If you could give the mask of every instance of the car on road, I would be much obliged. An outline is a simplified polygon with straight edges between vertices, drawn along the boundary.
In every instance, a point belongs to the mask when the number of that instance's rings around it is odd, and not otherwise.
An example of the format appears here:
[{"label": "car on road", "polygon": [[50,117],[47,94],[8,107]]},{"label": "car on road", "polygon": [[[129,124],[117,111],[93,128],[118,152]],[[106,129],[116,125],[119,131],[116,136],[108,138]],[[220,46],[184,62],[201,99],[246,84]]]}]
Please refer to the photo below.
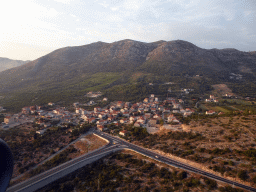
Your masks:
[{"label": "car on road", "polygon": [[155,158],[160,158],[157,156],[155,156]]}]

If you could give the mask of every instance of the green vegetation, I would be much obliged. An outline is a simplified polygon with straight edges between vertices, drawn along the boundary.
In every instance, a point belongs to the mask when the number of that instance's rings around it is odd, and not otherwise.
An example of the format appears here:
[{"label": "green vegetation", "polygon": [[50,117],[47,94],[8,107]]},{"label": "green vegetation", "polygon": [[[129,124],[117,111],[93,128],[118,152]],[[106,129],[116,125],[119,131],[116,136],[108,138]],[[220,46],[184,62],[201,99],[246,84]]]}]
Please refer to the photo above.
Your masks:
[{"label": "green vegetation", "polygon": [[[191,132],[184,132],[164,130],[154,134],[148,134],[145,128],[141,128],[125,125],[120,128],[113,125],[108,126],[109,130],[107,132],[117,135],[122,130],[127,130],[128,134],[123,138],[129,141],[137,143],[142,146],[151,149],[158,150],[199,163],[201,163],[208,168],[227,176],[242,179],[248,182],[253,182],[253,178],[255,177],[255,171],[254,167],[256,163],[256,158],[255,141],[252,134],[255,134],[255,128],[254,124],[255,120],[255,115],[250,115],[249,111],[244,111],[244,113],[234,112],[222,116],[216,115],[208,116],[210,115],[193,115],[190,117],[185,118],[181,116],[177,116],[184,123],[191,121],[191,125],[188,126]],[[248,142],[243,145],[240,144],[243,142]],[[202,127],[198,127],[199,124]]]},{"label": "green vegetation", "polygon": [[33,169],[30,171],[29,172],[29,177],[31,177],[41,173],[52,168],[64,163],[72,159],[67,157],[69,154],[77,152],[77,151],[72,145],[70,146],[59,154],[55,156],[51,159],[50,160],[45,162],[44,164],[37,166],[37,168]]},{"label": "green vegetation", "polygon": [[248,157],[252,157],[256,158],[256,149],[252,148],[250,149],[249,149],[245,151],[244,150],[244,154]]},{"label": "green vegetation", "polygon": [[0,123],[4,122],[4,115],[2,114],[0,114]]},{"label": "green vegetation", "polygon": [[3,104],[7,111],[19,112],[23,106],[39,105],[43,105],[51,102],[58,103],[68,105],[78,101],[84,103],[89,102],[93,98],[88,98],[84,96],[87,92],[92,91],[96,91],[103,90],[107,88],[113,84],[120,78],[120,74],[112,73],[98,73],[96,74],[89,74],[83,77],[77,77],[72,79],[68,79],[61,82],[57,81],[52,81],[41,83],[42,84],[31,85],[30,88],[26,89],[19,90],[14,93],[10,95],[7,95],[5,99],[2,99]]},{"label": "green vegetation", "polygon": [[227,187],[221,187],[219,188],[220,192],[244,192],[244,190],[238,188],[234,188],[230,186],[225,186]]},{"label": "green vegetation", "polygon": [[[15,168],[14,172],[24,173],[25,172],[51,155],[56,152],[53,150],[59,150],[77,138],[82,134],[86,133],[92,126],[91,124],[85,124],[80,127],[80,126],[75,127],[70,125],[66,127],[52,127],[48,129],[43,135],[36,134],[36,126],[33,124],[26,125],[21,125],[21,127],[4,130],[0,130],[0,138],[6,141],[10,148],[14,157],[14,162]],[[52,159],[55,160],[49,163],[52,164],[52,167],[60,163],[67,161],[67,154],[75,151],[69,148],[62,154],[55,157],[58,159]],[[72,133],[68,133],[66,129],[71,128],[73,129]],[[43,170],[51,166],[47,163],[42,170]],[[37,169],[35,172],[39,170]]]},{"label": "green vegetation", "polygon": [[209,190],[214,190],[217,186],[217,182],[216,181],[205,177],[204,180],[204,181],[207,185]]},{"label": "green vegetation", "polygon": [[[96,99],[98,100],[107,97],[111,101],[121,100],[126,101],[136,102],[140,101],[152,93],[160,97],[166,97],[168,88],[172,90],[172,93],[169,93],[169,96],[176,96],[181,94],[181,88],[191,88],[195,90],[190,93],[190,97],[194,97],[197,98],[206,92],[212,90],[211,85],[205,78],[195,79],[188,78],[177,74],[175,76],[165,75],[158,75],[154,73],[141,73],[138,77],[134,77],[134,73],[130,71],[121,73],[113,72],[88,73],[80,75],[74,75],[74,77],[61,80],[38,81],[36,80],[26,83],[31,86],[25,88],[21,87],[15,89],[15,91],[10,94],[4,93],[5,98],[1,100],[2,105],[8,110],[6,111],[19,112],[23,106],[38,105],[42,105],[51,102],[67,106],[75,102],[86,103],[93,99],[83,96],[90,91],[101,91],[104,95]],[[175,83],[170,85],[163,84],[170,81]],[[154,83],[151,85],[148,83]]]},{"label": "green vegetation", "polygon": [[255,94],[256,86],[255,82],[249,81],[248,79],[248,81],[241,83],[234,83],[230,85],[230,89],[231,88],[233,92],[241,96],[246,97],[251,97],[256,98],[256,92]]},{"label": "green vegetation", "polygon": [[[118,152],[120,153],[115,153],[103,159],[97,161],[80,169],[77,171],[37,191],[39,192],[48,191],[74,191],[72,190],[81,191],[124,191],[122,192],[131,191],[151,191],[155,192],[160,191],[183,191],[196,190],[205,191],[218,189],[217,181],[190,173],[183,170],[179,170],[165,166],[156,164],[149,159],[128,153]],[[222,187],[221,190],[230,189],[227,187]],[[236,188],[231,188],[235,191],[236,191]],[[240,192],[239,188],[236,192]]]},{"label": "green vegetation", "polygon": [[223,107],[217,106],[213,108],[215,108],[215,111],[220,111],[226,113],[230,113],[230,110],[227,109]]},{"label": "green vegetation", "polygon": [[240,179],[244,181],[248,179],[250,177],[246,174],[248,173],[244,170],[242,170],[238,172],[238,176]]},{"label": "green vegetation", "polygon": [[[1,73],[0,78],[0,84],[1,96],[4,96],[0,104],[5,107],[7,111],[18,112],[22,107],[36,104],[41,105],[51,102],[67,105],[73,102],[89,102],[84,96],[88,91],[100,91],[112,101],[116,100],[133,101],[138,101],[152,93],[160,97],[162,96],[166,97],[167,93],[171,96],[185,96],[180,93],[181,88],[190,88],[195,90],[187,97],[198,99],[213,90],[211,85],[223,83],[227,84],[232,91],[238,95],[243,96],[255,97],[256,79],[254,73],[254,62],[256,56],[241,52],[237,52],[242,55],[239,59],[236,57],[230,58],[225,50],[209,50],[199,55],[195,51],[194,46],[187,42],[181,41],[170,42],[172,45],[163,42],[147,45],[141,42],[127,43],[122,41],[112,44],[105,44],[100,42],[78,47],[70,47],[57,50],[31,63],[25,67],[14,68]],[[238,73],[242,75],[242,79],[238,80],[230,79],[230,73]],[[245,73],[241,72],[241,66],[245,66],[253,73]],[[148,59],[143,57],[154,50],[158,50]],[[138,52],[136,53],[132,51],[135,46]],[[167,86],[165,82],[173,82]],[[166,91],[171,89],[171,93]]]}]

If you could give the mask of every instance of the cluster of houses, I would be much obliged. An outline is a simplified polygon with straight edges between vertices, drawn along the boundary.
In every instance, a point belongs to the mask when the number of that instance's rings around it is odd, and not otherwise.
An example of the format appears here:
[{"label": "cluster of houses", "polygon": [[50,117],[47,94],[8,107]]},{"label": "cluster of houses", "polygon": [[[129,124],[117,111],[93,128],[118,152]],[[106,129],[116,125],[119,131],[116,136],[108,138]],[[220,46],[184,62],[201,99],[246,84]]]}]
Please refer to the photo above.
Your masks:
[{"label": "cluster of houses", "polygon": [[166,98],[168,99],[164,100],[162,105],[160,105],[160,110],[165,104],[165,106],[167,105],[171,107],[173,109],[171,110],[168,108],[164,108],[163,112],[165,112],[170,113],[170,112],[174,114],[178,114],[178,113],[184,116],[185,117],[189,116],[196,111],[193,111],[195,110],[188,108],[183,109],[185,108],[183,108],[184,102],[182,99],[178,99],[177,102],[175,98]]},{"label": "cluster of houses", "polygon": [[52,110],[43,110],[41,106],[29,106],[27,107],[23,107],[21,111],[21,113],[19,113],[12,115],[6,115],[4,119],[4,123],[5,125],[20,124],[28,122],[34,122],[44,128],[49,128],[52,124],[52,122],[69,123],[71,122],[75,124],[79,124],[80,122],[80,117],[69,111],[64,107],[58,107]]},{"label": "cluster of houses", "polygon": [[[190,116],[194,111],[190,109],[183,109],[182,105],[184,102],[180,99],[178,103],[174,98],[169,98],[160,104],[159,99],[152,94],[151,94],[149,98],[144,98],[143,102],[133,103],[120,101],[114,102],[108,107],[106,108],[95,107],[93,111],[88,111],[84,109],[80,108],[76,108],[76,114],[81,115],[81,118],[86,122],[92,123],[96,123],[99,130],[104,130],[108,124],[112,123],[116,125],[125,124],[132,124],[136,127],[155,127],[159,122],[162,119],[169,123],[174,123],[178,124],[180,123],[173,113],[180,113],[184,116]],[[169,106],[170,108],[165,107]]]},{"label": "cluster of houses", "polygon": [[5,128],[9,128],[10,125],[14,126],[25,123],[29,122],[33,122],[34,118],[32,117],[28,117],[27,115],[20,113],[12,115],[5,115],[4,122],[2,123],[2,127]]},{"label": "cluster of houses", "polygon": [[[157,127],[161,119],[161,123],[180,124],[180,121],[174,115],[178,113],[186,117],[192,114],[194,110],[188,108],[184,109],[183,108],[184,101],[180,99],[168,98],[162,102],[152,93],[148,98],[145,98],[142,102],[134,103],[119,101],[113,102],[105,108],[95,107],[93,111],[89,111],[79,107],[79,103],[74,103],[75,112],[70,112],[64,107],[60,107],[56,106],[52,109],[45,110],[40,106],[35,106],[23,107],[21,113],[10,116],[6,116],[4,120],[5,124],[10,124],[16,121],[21,117],[25,118],[34,117],[34,122],[39,125],[43,128],[47,128],[51,126],[53,121],[57,122],[58,126],[64,123],[73,123],[75,126],[82,122],[95,123],[99,130],[105,130],[108,124],[114,124],[118,126],[122,124],[132,124],[136,127]],[[49,102],[50,106],[54,106],[54,104]]]},{"label": "cluster of houses", "polygon": [[215,102],[215,103],[219,102],[215,97],[214,95],[210,95],[209,98],[210,99],[205,99],[206,102]]},{"label": "cluster of houses", "polygon": [[[59,124],[72,123],[76,125],[80,123],[80,118],[76,115],[73,113],[69,111],[64,107],[56,107],[56,108],[50,111],[43,110],[41,109],[36,111],[37,113],[36,119],[35,123],[41,125],[39,126],[49,127],[51,126],[51,122],[56,121],[54,122],[59,122]],[[51,120],[50,122],[48,121]]]}]

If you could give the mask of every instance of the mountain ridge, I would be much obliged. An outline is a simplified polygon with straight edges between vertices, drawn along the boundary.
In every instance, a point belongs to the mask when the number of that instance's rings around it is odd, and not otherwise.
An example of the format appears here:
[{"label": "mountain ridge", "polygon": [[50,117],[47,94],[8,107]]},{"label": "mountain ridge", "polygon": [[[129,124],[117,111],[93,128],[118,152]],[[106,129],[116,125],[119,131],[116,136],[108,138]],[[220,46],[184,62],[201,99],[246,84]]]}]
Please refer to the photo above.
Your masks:
[{"label": "mountain ridge", "polygon": [[181,40],[167,41],[160,41],[149,43],[145,43],[128,39],[114,42],[113,43],[97,42],[86,45],[70,47],[66,47],[58,49],[48,54],[26,64],[23,68],[27,68],[32,67],[38,68],[39,66],[44,64],[49,60],[54,64],[62,62],[66,64],[77,62],[81,63],[82,59],[84,63],[87,62],[95,62],[108,63],[116,59],[125,60],[131,60],[137,62],[144,62],[151,59],[158,59],[165,60],[174,59],[179,54],[187,54],[187,56],[196,55],[200,55],[204,54],[208,55],[210,53],[215,53],[214,57],[219,57],[215,54],[220,54],[220,56],[224,57],[230,54],[230,55],[239,53],[239,56],[244,55],[250,56],[255,56],[256,53],[252,52],[243,52],[232,48],[220,49],[203,49],[193,44],[186,41]]},{"label": "mountain ridge", "polygon": [[14,60],[4,57],[0,57],[0,72],[14,67],[18,67],[19,66],[27,63],[31,61],[28,60],[26,61],[18,60]]},{"label": "mountain ridge", "polygon": [[76,95],[83,94],[87,91],[92,90],[112,90],[112,87],[143,83],[172,81],[174,77],[183,78],[189,76],[194,76],[199,75],[209,82],[230,82],[229,73],[240,74],[244,77],[240,82],[244,81],[254,83],[256,82],[256,52],[243,52],[232,48],[226,49],[203,49],[189,42],[181,40],[165,41],[159,41],[148,43],[127,39],[111,43],[97,42],[86,45],[77,46],[58,49],[44,56],[20,66],[0,72],[0,95],[10,94],[18,92],[21,93],[37,93],[41,91],[56,90],[55,94],[67,91],[71,92],[76,90]]}]

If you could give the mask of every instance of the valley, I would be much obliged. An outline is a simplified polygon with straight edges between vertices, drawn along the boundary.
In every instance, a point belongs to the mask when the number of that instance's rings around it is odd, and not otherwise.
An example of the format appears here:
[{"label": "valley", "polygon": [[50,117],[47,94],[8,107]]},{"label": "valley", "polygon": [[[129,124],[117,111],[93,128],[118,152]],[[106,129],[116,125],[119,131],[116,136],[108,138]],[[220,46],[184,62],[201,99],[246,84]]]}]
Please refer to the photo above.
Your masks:
[{"label": "valley", "polygon": [[[82,46],[61,48],[35,60],[19,66],[0,72],[0,137],[6,141],[13,151],[15,164],[12,185],[53,168],[106,144],[90,135],[75,143],[79,138],[93,130],[97,130],[125,140],[133,144],[147,148],[164,156],[170,157],[186,164],[208,172],[252,187],[256,187],[255,117],[256,113],[256,85],[255,70],[256,56],[255,52],[243,52],[233,49],[203,49],[191,43],[181,40],[146,43],[130,40],[123,40],[112,43],[98,42]],[[242,191],[196,174],[165,166],[126,151],[122,151],[111,155],[99,161],[101,165],[91,164],[81,169],[79,173],[73,173],[61,181],[41,190],[53,190],[58,188],[64,191],[64,187],[82,190],[101,190],[104,184],[105,189],[127,191],[131,189],[143,191],[169,191],[173,190],[182,191]],[[97,185],[82,171],[89,170],[93,178],[101,178],[102,183]],[[142,170],[132,161],[143,165]],[[79,181],[85,178],[88,179],[83,182]],[[114,168],[109,172],[105,170]],[[80,174],[84,176],[75,176]]]}]

